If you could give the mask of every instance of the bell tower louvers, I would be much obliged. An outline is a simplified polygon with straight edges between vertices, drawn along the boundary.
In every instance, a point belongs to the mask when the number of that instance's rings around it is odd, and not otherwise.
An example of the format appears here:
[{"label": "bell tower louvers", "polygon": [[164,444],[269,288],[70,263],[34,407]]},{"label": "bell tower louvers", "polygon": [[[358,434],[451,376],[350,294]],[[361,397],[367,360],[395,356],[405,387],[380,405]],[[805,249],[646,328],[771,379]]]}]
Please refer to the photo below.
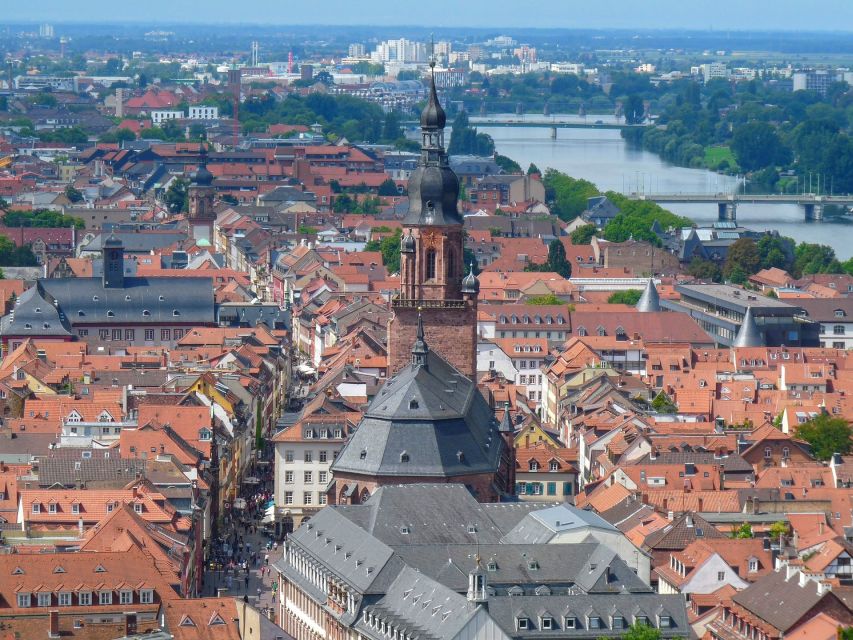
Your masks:
[{"label": "bell tower louvers", "polygon": [[408,364],[411,348],[416,338],[418,311],[422,314],[425,334],[431,346],[457,369],[472,379],[476,373],[476,309],[479,284],[473,274],[466,276],[463,254],[463,219],[458,209],[459,181],[450,166],[444,146],[445,113],[438,99],[434,78],[431,74],[428,102],[421,115],[421,153],[417,167],[411,174],[408,186],[409,208],[402,222],[400,292],[392,302],[394,314],[389,324],[389,359],[391,374]]}]

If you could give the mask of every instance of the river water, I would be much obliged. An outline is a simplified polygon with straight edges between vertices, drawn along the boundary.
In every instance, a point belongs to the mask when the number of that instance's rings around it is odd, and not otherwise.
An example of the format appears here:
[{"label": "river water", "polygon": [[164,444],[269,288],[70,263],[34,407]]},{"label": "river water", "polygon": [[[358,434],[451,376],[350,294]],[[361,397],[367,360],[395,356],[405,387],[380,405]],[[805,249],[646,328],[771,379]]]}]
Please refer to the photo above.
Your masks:
[{"label": "river water", "polygon": [[[558,128],[557,139],[552,139],[550,127],[499,127],[477,126],[478,130],[493,136],[498,153],[516,160],[525,170],[531,162],[543,171],[550,167],[577,178],[584,178],[596,184],[600,189],[622,192],[713,194],[734,191],[738,179],[705,170],[677,167],[665,162],[655,154],[628,146],[616,129],[584,129]],[[740,204],[737,209],[737,221],[744,226],[758,230],[772,229],[797,240],[830,245],[841,261],[853,257],[853,225],[846,221],[805,222],[803,209],[796,205],[756,204]],[[676,213],[690,218],[700,225],[709,225],[717,220],[717,204],[665,203],[664,207]],[[613,116],[587,116],[587,122],[613,122]],[[537,122],[544,120],[544,116],[529,115],[524,117]],[[554,116],[562,120],[575,119],[579,117]],[[505,115],[505,119],[521,119],[514,115]]]}]

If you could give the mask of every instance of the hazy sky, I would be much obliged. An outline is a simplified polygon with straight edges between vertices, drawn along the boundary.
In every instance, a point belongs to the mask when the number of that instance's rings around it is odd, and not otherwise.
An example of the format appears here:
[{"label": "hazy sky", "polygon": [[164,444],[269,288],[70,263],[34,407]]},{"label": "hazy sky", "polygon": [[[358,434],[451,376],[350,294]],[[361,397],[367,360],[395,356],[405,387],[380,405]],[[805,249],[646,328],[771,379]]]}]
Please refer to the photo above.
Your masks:
[{"label": "hazy sky", "polygon": [[0,21],[89,22],[159,21],[166,22],[238,22],[268,24],[319,24],[400,25],[501,27],[509,31],[513,27],[573,27],[731,29],[758,30],[820,30],[853,31],[853,0],[380,0],[2,0],[3,8]]}]

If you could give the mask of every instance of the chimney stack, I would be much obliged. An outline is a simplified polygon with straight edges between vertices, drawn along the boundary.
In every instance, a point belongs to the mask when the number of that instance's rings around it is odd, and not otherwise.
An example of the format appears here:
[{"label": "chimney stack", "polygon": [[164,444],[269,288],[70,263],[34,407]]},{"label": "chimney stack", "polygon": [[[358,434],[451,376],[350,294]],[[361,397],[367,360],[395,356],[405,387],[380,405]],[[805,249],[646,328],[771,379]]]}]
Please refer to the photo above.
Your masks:
[{"label": "chimney stack", "polygon": [[[697,511],[701,513],[702,512],[704,511],[704,500],[702,497],[698,497],[697,502],[698,502],[697,507]],[[692,517],[691,519],[691,527],[692,525]]]},{"label": "chimney stack", "polygon": [[721,491],[725,490],[725,464],[722,462],[719,466],[719,490]]},{"label": "chimney stack", "polygon": [[752,514],[754,515],[758,514],[760,510],[759,511],[760,502],[758,497],[754,496],[753,495],[752,502]]}]

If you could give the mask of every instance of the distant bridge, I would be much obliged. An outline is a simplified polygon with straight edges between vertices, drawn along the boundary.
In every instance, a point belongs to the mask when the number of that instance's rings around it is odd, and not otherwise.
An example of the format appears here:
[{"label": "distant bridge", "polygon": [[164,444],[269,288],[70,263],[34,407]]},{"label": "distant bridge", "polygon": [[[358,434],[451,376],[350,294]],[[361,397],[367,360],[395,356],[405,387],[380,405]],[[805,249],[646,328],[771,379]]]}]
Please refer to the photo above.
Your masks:
[{"label": "distant bridge", "polygon": [[728,194],[724,193],[710,194],[664,193],[631,193],[626,196],[634,200],[645,200],[660,203],[715,203],[718,207],[718,216],[720,221],[736,221],[737,204],[795,204],[803,207],[805,220],[822,220],[825,205],[835,205],[845,207],[853,206],[853,195],[821,195],[812,193],[800,194]]},{"label": "distant bridge", "polygon": [[520,116],[516,119],[492,118],[485,116],[471,116],[469,119],[471,126],[506,127],[552,128],[552,137],[556,137],[556,130],[560,128],[597,129],[614,129],[618,130],[644,127],[648,124],[631,124],[612,122],[606,122],[601,119],[580,121],[575,119],[569,120],[539,116],[527,118]]}]

